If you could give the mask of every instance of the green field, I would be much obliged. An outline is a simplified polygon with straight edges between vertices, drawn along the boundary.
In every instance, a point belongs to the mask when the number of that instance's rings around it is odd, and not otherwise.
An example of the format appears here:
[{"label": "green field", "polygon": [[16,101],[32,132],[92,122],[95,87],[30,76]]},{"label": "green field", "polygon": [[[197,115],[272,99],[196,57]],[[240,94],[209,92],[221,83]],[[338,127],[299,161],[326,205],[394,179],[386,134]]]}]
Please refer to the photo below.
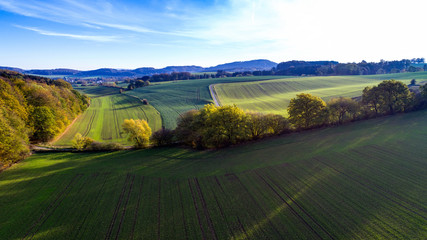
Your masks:
[{"label": "green field", "polygon": [[110,95],[117,94],[121,93],[120,92],[119,88],[108,87],[98,86],[86,86],[82,87],[75,87],[73,88],[88,96],[92,98],[100,97]]},{"label": "green field", "polygon": [[131,144],[122,130],[121,125],[125,119],[143,119],[147,121],[153,132],[161,128],[161,118],[159,113],[152,105],[143,105],[139,99],[123,94],[117,94],[114,88],[97,88],[85,88],[83,92],[88,94],[92,97],[90,106],[61,137],[52,144],[59,146],[69,146],[76,133],[80,133],[84,136],[90,137],[97,141],[104,142],[115,142],[127,145]]},{"label": "green field", "polygon": [[417,73],[407,73],[378,75],[356,76],[341,76],[313,77],[295,78],[265,81],[241,83],[234,83],[216,84],[214,87],[219,102],[223,105],[235,104],[242,109],[266,113],[272,113],[286,115],[286,109],[291,99],[301,92],[308,93],[318,96],[327,101],[334,97],[354,97],[361,96],[363,89],[367,86],[377,85],[380,81],[392,79],[400,80],[409,85],[411,79],[416,79],[418,83],[427,80],[427,72],[419,72]]},{"label": "green field", "polygon": [[348,124],[340,127],[321,129],[292,134],[216,151],[194,151],[182,148],[163,148],[105,153],[52,153],[36,154],[0,174],[0,239],[171,239],[424,239],[427,234],[427,150],[425,146],[427,139],[427,111],[420,111]]},{"label": "green field", "polygon": [[146,99],[161,113],[163,124],[166,128],[173,129],[176,127],[176,120],[181,114],[192,109],[200,109],[205,105],[213,102],[209,90],[209,85],[211,84],[231,82],[241,82],[256,81],[270,79],[277,79],[285,77],[271,76],[263,76],[259,77],[248,77],[226,78],[205,79],[195,80],[187,80],[167,82],[160,84],[155,84],[130,91],[126,91],[125,93],[132,96],[136,96],[141,99]]}]

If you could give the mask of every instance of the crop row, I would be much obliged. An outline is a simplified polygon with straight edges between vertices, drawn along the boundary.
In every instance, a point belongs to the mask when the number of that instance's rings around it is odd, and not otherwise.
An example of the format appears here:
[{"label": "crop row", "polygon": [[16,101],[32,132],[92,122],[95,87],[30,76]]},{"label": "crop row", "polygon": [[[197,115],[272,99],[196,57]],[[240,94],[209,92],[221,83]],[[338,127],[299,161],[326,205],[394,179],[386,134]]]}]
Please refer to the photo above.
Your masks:
[{"label": "crop row", "polygon": [[[366,146],[365,152],[353,151],[347,156],[337,153],[315,158],[238,173],[230,173],[226,175],[184,179],[180,178],[164,178],[141,176],[134,173],[120,174],[100,173],[71,175],[43,204],[42,211],[36,209],[28,216],[31,220],[19,237],[29,239],[51,239],[65,235],[80,239],[172,239],[263,239],[267,238],[282,239],[343,239],[354,238],[359,239],[382,238],[419,238],[426,233],[426,210],[423,198],[417,200],[416,195],[421,193],[422,185],[417,186],[405,192],[405,187],[415,183],[418,176],[420,185],[426,178],[420,175],[424,170],[393,158],[393,149],[375,146]],[[386,185],[387,181],[393,178],[393,174],[411,174],[415,175],[395,189]],[[415,165],[424,163],[415,158]],[[43,182],[52,181],[47,178]]]}]

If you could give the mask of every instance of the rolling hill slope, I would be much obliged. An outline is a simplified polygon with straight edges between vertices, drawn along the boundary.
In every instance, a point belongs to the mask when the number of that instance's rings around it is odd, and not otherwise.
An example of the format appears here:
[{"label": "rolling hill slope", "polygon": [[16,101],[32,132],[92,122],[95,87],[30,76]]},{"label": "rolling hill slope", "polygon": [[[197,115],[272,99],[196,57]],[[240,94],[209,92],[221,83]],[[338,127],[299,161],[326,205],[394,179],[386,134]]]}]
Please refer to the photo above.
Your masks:
[{"label": "rolling hill slope", "polygon": [[417,73],[407,73],[376,75],[354,76],[339,76],[317,77],[294,78],[257,82],[215,84],[214,88],[217,95],[217,98],[222,105],[235,104],[242,109],[260,112],[286,115],[286,109],[291,99],[301,92],[308,93],[318,96],[327,101],[332,98],[341,96],[350,97],[360,96],[364,87],[378,84],[382,80],[394,79],[403,81],[408,85],[411,79],[415,79],[419,82],[427,80],[427,72],[419,72]]},{"label": "rolling hill slope", "polygon": [[427,110],[351,123],[341,127],[323,129],[288,135],[217,151],[195,151],[179,148],[166,148],[106,153],[74,153],[36,154],[0,174],[0,227],[0,239],[58,239],[65,236],[82,239],[120,238],[177,239],[280,239],[284,238],[299,239],[419,239],[427,236],[427,197],[425,189],[427,182],[427,164],[425,143],[427,139]]},{"label": "rolling hill slope", "polygon": [[127,136],[123,132],[121,125],[125,119],[146,119],[153,132],[161,128],[162,124],[159,112],[152,105],[143,105],[139,99],[123,94],[117,94],[118,89],[105,87],[89,87],[79,90],[92,97],[91,105],[60,138],[56,140],[53,144],[59,146],[69,146],[76,133],[80,133],[84,136],[88,136],[96,141],[105,142],[116,142],[130,146],[131,143],[127,141]]},{"label": "rolling hill slope", "polygon": [[276,76],[261,76],[259,77],[246,77],[224,78],[175,81],[152,85],[125,92],[124,93],[131,96],[135,96],[141,99],[148,99],[149,103],[153,105],[160,113],[162,117],[163,124],[166,128],[173,129],[176,127],[176,120],[181,114],[192,109],[200,109],[205,105],[213,102],[209,90],[209,85],[211,84],[231,82],[240,82],[257,81],[269,79],[278,79],[284,77]]}]

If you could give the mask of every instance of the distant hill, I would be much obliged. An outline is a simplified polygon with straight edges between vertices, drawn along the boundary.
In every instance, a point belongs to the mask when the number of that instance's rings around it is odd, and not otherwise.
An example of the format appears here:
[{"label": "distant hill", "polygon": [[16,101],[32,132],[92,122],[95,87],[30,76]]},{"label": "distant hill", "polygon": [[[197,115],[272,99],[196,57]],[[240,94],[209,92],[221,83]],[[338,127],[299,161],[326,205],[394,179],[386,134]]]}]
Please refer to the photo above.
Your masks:
[{"label": "distant hill", "polygon": [[232,72],[256,71],[269,70],[273,69],[272,68],[277,66],[277,63],[268,60],[264,60],[260,59],[262,60],[241,61],[223,64],[208,68],[203,69],[206,72],[211,72],[221,70]]},{"label": "distant hill", "polygon": [[14,71],[25,74],[41,75],[46,76],[62,76],[74,78],[103,77],[107,78],[110,77],[139,77],[157,74],[177,72],[189,72],[193,73],[202,72],[214,72],[218,70],[222,70],[232,72],[254,71],[261,70],[269,70],[277,66],[277,64],[268,60],[251,60],[253,61],[248,61],[228,63],[215,66],[214,67],[204,68],[200,66],[168,66],[164,68],[157,69],[150,67],[145,67],[134,69],[125,69],[103,68],[94,70],[84,71],[69,69],[40,69],[26,70],[12,67],[0,66],[0,69],[4,69]]}]

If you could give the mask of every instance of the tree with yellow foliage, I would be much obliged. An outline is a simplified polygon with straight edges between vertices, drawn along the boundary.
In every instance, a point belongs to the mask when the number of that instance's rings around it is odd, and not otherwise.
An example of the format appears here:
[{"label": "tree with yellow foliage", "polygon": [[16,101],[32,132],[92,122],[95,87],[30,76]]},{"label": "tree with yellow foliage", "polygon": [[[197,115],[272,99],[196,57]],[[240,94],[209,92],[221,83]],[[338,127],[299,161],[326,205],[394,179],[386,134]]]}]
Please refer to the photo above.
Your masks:
[{"label": "tree with yellow foliage", "polygon": [[149,140],[152,133],[151,129],[148,124],[147,121],[143,120],[125,119],[122,125],[123,131],[129,135],[129,136],[128,140],[134,143],[136,148],[143,148],[148,146],[149,144]]},{"label": "tree with yellow foliage", "polygon": [[312,127],[317,126],[323,123],[325,116],[326,103],[319,97],[310,94],[302,93],[298,94],[296,98],[291,99],[290,103],[287,109],[289,114],[289,121],[293,124],[298,128],[302,129],[303,128],[307,129]]}]

